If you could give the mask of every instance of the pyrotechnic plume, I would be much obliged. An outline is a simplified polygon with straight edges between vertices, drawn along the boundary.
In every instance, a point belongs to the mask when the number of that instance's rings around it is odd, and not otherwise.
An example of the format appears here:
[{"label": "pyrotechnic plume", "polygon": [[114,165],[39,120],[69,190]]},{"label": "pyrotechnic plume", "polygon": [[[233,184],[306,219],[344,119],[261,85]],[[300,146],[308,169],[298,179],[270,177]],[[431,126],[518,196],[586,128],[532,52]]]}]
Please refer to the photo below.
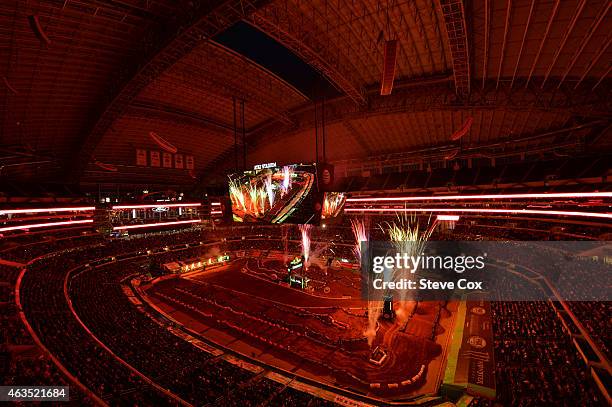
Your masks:
[{"label": "pyrotechnic plume", "polygon": [[242,207],[243,210],[253,216],[257,216],[264,213],[268,196],[267,192],[265,188],[254,183],[249,182],[244,185],[241,185],[238,180],[230,180],[230,195],[233,205]]},{"label": "pyrotechnic plume", "polygon": [[300,230],[302,238],[302,248],[305,262],[305,266],[308,266],[309,262],[310,252],[310,244],[311,246],[310,235],[312,225],[307,224],[303,225],[298,225]]},{"label": "pyrotechnic plume", "polygon": [[363,334],[367,339],[369,347],[372,347],[373,342],[376,337],[377,331],[377,327],[378,319],[382,311],[383,303],[380,301],[368,301],[368,325]]},{"label": "pyrotechnic plume", "polygon": [[247,191],[249,198],[249,204],[250,202],[249,208],[252,213],[256,216],[259,214],[258,208],[258,204],[259,192],[256,184],[248,183],[247,186]]},{"label": "pyrotechnic plume", "polygon": [[[409,215],[405,212],[400,215],[398,214],[395,221],[382,223],[379,227],[388,235],[395,248],[398,253],[405,253],[409,256],[419,256],[423,251],[435,227],[435,221],[433,224],[430,217],[427,223],[428,227],[422,228],[418,220],[415,215]],[[400,303],[396,315],[396,321],[401,324],[405,322],[409,313],[407,309],[408,305],[406,295],[408,290],[400,290]],[[391,273],[391,281],[397,281],[409,277],[410,270],[403,269],[393,269]]]},{"label": "pyrotechnic plume", "polygon": [[274,185],[272,181],[272,175],[270,172],[264,180],[264,184],[267,195],[269,202],[270,207],[272,208],[274,204],[275,196]]},{"label": "pyrotechnic plume", "polygon": [[[423,250],[433,231],[433,225],[427,228],[422,229],[416,216],[404,213],[401,215],[398,214],[395,221],[391,222],[385,222],[380,225],[381,229],[388,234],[398,253],[406,253],[410,256],[416,256],[423,252]],[[408,270],[404,269],[395,269],[392,275],[394,281],[404,277],[403,274]],[[428,221],[428,224],[432,223]]]},{"label": "pyrotechnic plume", "polygon": [[281,193],[281,197],[285,195],[289,190],[291,187],[291,178],[293,171],[292,167],[288,166],[284,166],[283,169],[283,179],[280,187]]},{"label": "pyrotechnic plume", "polygon": [[315,245],[313,245],[310,249],[309,255],[311,259],[312,259],[311,264],[317,264],[323,269],[327,270],[327,267],[324,267],[324,266],[320,261],[322,257],[322,254],[326,252],[330,247],[330,245],[326,243],[323,243],[319,242]]},{"label": "pyrotechnic plume", "polygon": [[331,192],[327,192],[323,203],[322,218],[327,218],[336,216],[344,204],[346,197],[345,193]]},{"label": "pyrotechnic plume", "polygon": [[263,214],[265,213],[265,209],[268,196],[267,192],[264,186],[263,188],[258,188],[258,199],[259,197],[258,203],[259,207],[258,210]]},{"label": "pyrotechnic plume", "polygon": [[351,219],[351,223],[352,229],[355,239],[355,246],[353,250],[356,256],[359,261],[361,260],[361,246],[362,242],[368,242],[368,233],[366,223],[363,219]]},{"label": "pyrotechnic plume", "polygon": [[242,187],[238,180],[232,179],[230,178],[229,182],[230,196],[233,205],[238,207],[239,205],[245,212],[246,210],[245,198]]},{"label": "pyrotechnic plume", "polygon": [[[367,305],[368,315],[368,323],[363,335],[367,338],[369,346],[372,346],[373,342],[376,337],[376,331],[378,319],[381,313],[383,304],[381,301],[373,299],[368,294],[368,301]],[[358,261],[361,262],[361,255],[362,243],[369,241],[369,223],[364,219],[351,219],[351,225],[354,237],[355,237],[355,245],[353,250]]]}]

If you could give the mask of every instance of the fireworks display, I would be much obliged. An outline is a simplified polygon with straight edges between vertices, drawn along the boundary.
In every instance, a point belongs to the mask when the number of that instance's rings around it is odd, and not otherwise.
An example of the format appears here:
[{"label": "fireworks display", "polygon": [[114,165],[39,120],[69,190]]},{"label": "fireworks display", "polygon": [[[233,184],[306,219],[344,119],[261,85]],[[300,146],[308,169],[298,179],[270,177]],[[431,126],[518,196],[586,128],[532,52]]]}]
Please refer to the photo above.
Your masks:
[{"label": "fireworks display", "polygon": [[230,177],[229,182],[229,190],[233,208],[241,211],[255,218],[261,217],[275,205],[278,191],[281,197],[288,193],[291,188],[291,176],[293,173],[288,167],[284,167],[281,177],[269,170],[262,171],[257,177],[250,178],[245,182],[241,183],[240,179]]},{"label": "fireworks display", "polygon": [[261,223],[276,223],[315,224],[320,221],[322,202],[322,194],[318,194],[316,179],[316,166],[309,164],[295,164],[282,167],[269,167],[251,170],[229,176],[229,190],[232,206],[232,213],[234,221],[238,222]]},{"label": "fireworks display", "polygon": [[229,179],[230,196],[233,206],[241,207],[243,211],[246,211],[245,196],[243,192],[242,188],[238,180]]},{"label": "fireworks display", "polygon": [[360,261],[361,257],[361,246],[362,242],[368,242],[368,233],[365,220],[351,219],[351,225],[354,237],[355,237],[355,246],[353,250],[357,259]]},{"label": "fireworks display", "polygon": [[[398,253],[406,253],[410,256],[417,256],[424,251],[426,244],[434,230],[436,223],[432,223],[430,218],[427,223],[428,227],[422,227],[419,222],[416,216],[405,213],[398,214],[395,221],[389,222],[385,222],[379,225],[382,231],[389,236],[389,238],[394,245]],[[407,290],[402,290],[398,308],[396,309],[397,322],[402,324],[407,321],[408,313],[409,300],[406,296]],[[391,281],[400,281],[408,277],[409,271],[403,268],[391,270]]]},{"label": "fireworks display", "polygon": [[323,203],[322,219],[331,218],[338,216],[342,210],[346,201],[346,194],[339,192],[326,192]]},{"label": "fireworks display", "polygon": [[282,182],[280,183],[280,187],[281,197],[285,195],[289,190],[291,187],[291,180],[293,172],[293,168],[289,166],[284,166],[282,170]]},{"label": "fireworks display", "polygon": [[302,239],[302,249],[306,267],[309,263],[310,252],[311,246],[310,234],[312,225],[304,224],[306,225],[299,225],[300,230]]},{"label": "fireworks display", "polygon": [[[258,216],[260,212],[259,201],[260,191],[265,194],[265,189],[259,188],[251,183],[247,184],[247,190],[249,201],[248,199],[249,205],[249,210],[256,216]],[[264,208],[263,207],[261,211],[262,213]]]},{"label": "fireworks display", "polygon": [[[379,316],[380,316],[382,308],[382,302],[380,301],[368,299],[367,310],[368,308],[368,324],[363,334],[367,339],[371,347],[376,336],[376,330]],[[361,253],[362,243],[369,241],[369,226],[365,219],[351,219],[351,225],[354,237],[355,237],[355,245],[353,250],[358,261],[361,262]]]},{"label": "fireworks display", "polygon": [[264,180],[264,184],[266,193],[269,203],[270,207],[273,207],[274,203],[275,195],[275,186],[272,181],[272,174],[268,174],[266,178]]},{"label": "fireworks display", "polygon": [[264,185],[259,185],[254,182],[250,182],[245,185],[241,185],[239,181],[231,178],[229,182],[230,197],[233,207],[237,208],[256,217],[263,215],[267,209],[272,208],[274,204],[275,194],[274,190],[276,186],[272,183],[271,176],[264,179]]}]

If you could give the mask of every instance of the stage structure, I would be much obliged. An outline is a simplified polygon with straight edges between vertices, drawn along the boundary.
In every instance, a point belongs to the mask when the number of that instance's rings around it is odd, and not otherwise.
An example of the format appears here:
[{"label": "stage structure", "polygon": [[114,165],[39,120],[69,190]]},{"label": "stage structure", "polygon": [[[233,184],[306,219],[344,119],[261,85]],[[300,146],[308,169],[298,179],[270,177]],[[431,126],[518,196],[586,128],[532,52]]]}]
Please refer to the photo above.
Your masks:
[{"label": "stage structure", "polygon": [[290,286],[295,288],[306,289],[310,280],[304,275],[305,269],[304,265],[305,261],[303,254],[302,256],[296,256],[286,265],[288,274],[287,277],[287,281]]},{"label": "stage structure", "polygon": [[223,265],[230,261],[230,255],[226,254],[208,258],[199,258],[182,261],[171,262],[163,264],[164,269],[171,273],[177,274],[194,271],[204,270],[213,267]]}]

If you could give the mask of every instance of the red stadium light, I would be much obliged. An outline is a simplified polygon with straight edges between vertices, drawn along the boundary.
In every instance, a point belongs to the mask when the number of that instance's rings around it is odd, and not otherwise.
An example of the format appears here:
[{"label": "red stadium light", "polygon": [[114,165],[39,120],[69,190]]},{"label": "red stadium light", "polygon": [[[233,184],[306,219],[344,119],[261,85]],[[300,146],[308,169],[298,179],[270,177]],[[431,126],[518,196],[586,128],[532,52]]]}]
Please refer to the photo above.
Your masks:
[{"label": "red stadium light", "polygon": [[142,228],[146,228],[160,226],[164,226],[184,224],[201,222],[201,219],[191,219],[193,220],[178,221],[166,222],[147,224],[131,225],[121,226],[117,226],[113,227],[113,230],[137,229]]},{"label": "red stadium light", "polygon": [[460,217],[457,215],[437,215],[437,220],[442,221],[458,221]]},{"label": "red stadium light", "polygon": [[612,219],[612,213],[577,212],[575,211],[556,211],[540,210],[518,209],[499,209],[477,208],[399,208],[395,209],[389,208],[347,208],[344,212],[445,212],[468,213],[490,213],[513,214],[528,214],[543,215],[566,216],[574,216],[598,218],[608,219]]},{"label": "red stadium light", "polygon": [[68,207],[46,208],[15,209],[7,210],[0,210],[0,215],[16,214],[31,213],[47,213],[54,212],[85,211],[92,211],[96,209],[92,205],[87,207]]},{"label": "red stadium light", "polygon": [[576,192],[574,193],[543,193],[521,194],[499,194],[477,195],[460,195],[438,196],[427,196],[389,197],[352,198],[347,198],[347,202],[374,202],[397,201],[414,201],[437,200],[465,200],[488,199],[514,199],[525,198],[529,199],[550,198],[571,198],[575,199],[580,198],[612,198],[612,192],[602,192],[580,193]]},{"label": "red stadium light", "polygon": [[86,220],[80,220],[57,222],[53,222],[36,224],[22,225],[8,227],[0,228],[0,232],[3,232],[17,230],[25,230],[37,228],[56,226],[72,225],[76,224],[80,224],[93,223],[93,219],[88,219]]},{"label": "red stadium light", "polygon": [[113,210],[136,209],[142,209],[162,207],[197,207],[201,206],[201,203],[186,203],[168,204],[161,202],[157,204],[137,205],[120,205],[111,207]]}]

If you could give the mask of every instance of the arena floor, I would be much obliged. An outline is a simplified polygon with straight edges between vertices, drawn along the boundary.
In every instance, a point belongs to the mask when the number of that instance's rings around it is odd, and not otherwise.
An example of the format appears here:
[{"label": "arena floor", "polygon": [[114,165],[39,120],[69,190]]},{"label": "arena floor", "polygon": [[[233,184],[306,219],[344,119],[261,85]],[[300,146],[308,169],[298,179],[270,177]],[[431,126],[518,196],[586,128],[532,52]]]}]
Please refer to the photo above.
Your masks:
[{"label": "arena floor", "polygon": [[[274,281],[277,277],[285,275],[283,262],[271,256],[260,260],[252,258],[236,260],[226,266],[214,270],[190,273],[180,278],[161,281],[145,289],[145,299],[161,311],[180,323],[215,343],[289,372],[357,392],[373,396],[396,400],[437,393],[445,363],[446,352],[455,318],[456,304],[449,304],[441,310],[437,302],[420,302],[406,325],[380,320],[373,346],[381,346],[388,355],[380,366],[370,362],[371,348],[363,334],[367,327],[366,304],[359,296],[359,275],[349,269],[311,266],[307,273],[313,280],[314,290],[306,291],[291,288]],[[431,340],[436,316],[440,312],[440,322],[435,328],[435,339]],[[408,303],[407,307],[411,312],[416,303]]]}]

